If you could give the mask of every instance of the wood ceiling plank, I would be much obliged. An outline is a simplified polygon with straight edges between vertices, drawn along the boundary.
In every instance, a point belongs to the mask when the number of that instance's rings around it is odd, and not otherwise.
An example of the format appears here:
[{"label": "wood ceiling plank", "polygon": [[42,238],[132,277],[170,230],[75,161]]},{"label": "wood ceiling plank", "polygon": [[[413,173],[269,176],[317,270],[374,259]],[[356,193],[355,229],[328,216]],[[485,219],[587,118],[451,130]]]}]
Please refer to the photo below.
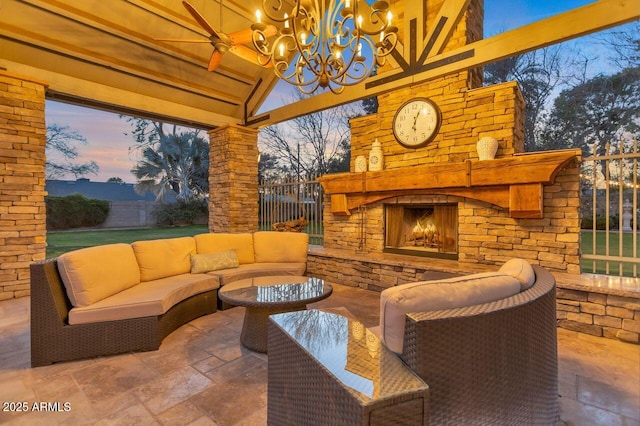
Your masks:
[{"label": "wood ceiling plank", "polygon": [[141,77],[160,82],[167,85],[196,93],[237,105],[242,104],[243,100],[238,96],[234,96],[207,86],[197,84],[190,80],[182,79],[173,75],[157,71],[135,62],[123,60],[122,57],[115,57],[94,51],[72,44],[66,43],[59,39],[54,39],[42,34],[29,31],[23,28],[0,22],[0,33],[10,33],[18,36],[18,40],[39,48],[46,47],[51,50],[58,52],[96,64],[109,69],[117,69],[126,73],[134,73]]}]

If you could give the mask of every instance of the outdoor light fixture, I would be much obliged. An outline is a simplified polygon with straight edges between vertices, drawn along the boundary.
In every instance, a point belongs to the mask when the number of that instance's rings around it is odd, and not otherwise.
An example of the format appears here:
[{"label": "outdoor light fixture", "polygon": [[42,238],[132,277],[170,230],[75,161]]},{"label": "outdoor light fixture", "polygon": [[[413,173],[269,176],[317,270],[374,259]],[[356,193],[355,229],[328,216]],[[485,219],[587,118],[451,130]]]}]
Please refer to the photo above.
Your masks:
[{"label": "outdoor light fixture", "polygon": [[258,52],[259,63],[264,66],[273,66],[278,77],[296,86],[303,94],[311,94],[320,87],[329,89],[334,93],[341,93],[345,86],[354,85],[366,79],[376,67],[384,64],[386,56],[392,52],[397,42],[397,27],[392,25],[392,16],[387,2],[379,0],[370,5],[364,0],[329,0],[328,4],[323,0],[294,0],[292,8],[287,11],[283,0],[262,0],[262,9],[267,20],[281,24],[275,39],[270,42],[265,32],[267,28],[260,10],[256,10],[256,21],[252,26],[252,41]]}]

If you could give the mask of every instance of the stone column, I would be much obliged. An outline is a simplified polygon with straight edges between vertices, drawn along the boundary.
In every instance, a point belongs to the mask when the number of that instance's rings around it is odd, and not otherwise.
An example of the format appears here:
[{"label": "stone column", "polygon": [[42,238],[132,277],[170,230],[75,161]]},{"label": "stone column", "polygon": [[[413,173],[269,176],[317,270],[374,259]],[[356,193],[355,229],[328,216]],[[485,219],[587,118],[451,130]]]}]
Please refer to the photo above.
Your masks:
[{"label": "stone column", "polygon": [[257,141],[258,131],[234,125],[228,125],[210,131],[209,208],[209,231],[214,232],[254,232],[258,230],[258,154]]},{"label": "stone column", "polygon": [[34,261],[43,260],[46,254],[46,245],[45,164],[46,129],[45,120],[45,83],[0,70],[0,300],[30,295],[29,265]]}]

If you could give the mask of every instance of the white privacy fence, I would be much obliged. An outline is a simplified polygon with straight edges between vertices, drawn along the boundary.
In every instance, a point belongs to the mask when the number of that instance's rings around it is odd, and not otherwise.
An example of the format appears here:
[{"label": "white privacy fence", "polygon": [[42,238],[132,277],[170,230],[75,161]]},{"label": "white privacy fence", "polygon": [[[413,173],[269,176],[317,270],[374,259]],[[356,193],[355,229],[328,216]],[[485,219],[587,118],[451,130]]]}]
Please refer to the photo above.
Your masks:
[{"label": "white privacy fence", "polygon": [[638,176],[638,161],[640,154],[637,141],[606,144],[602,153],[595,148],[592,156],[583,159],[582,170],[582,192],[581,196],[582,210],[582,258],[581,265],[584,272],[637,277],[640,260],[638,256]]},{"label": "white privacy fence", "polygon": [[297,175],[285,178],[262,182],[259,186],[259,226],[261,230],[272,230],[274,224],[281,224],[285,222],[293,222],[298,223],[302,217],[307,223],[302,231],[309,234],[310,244],[323,245],[323,193],[321,185],[317,180],[317,176],[312,176],[305,180],[299,180]]}]

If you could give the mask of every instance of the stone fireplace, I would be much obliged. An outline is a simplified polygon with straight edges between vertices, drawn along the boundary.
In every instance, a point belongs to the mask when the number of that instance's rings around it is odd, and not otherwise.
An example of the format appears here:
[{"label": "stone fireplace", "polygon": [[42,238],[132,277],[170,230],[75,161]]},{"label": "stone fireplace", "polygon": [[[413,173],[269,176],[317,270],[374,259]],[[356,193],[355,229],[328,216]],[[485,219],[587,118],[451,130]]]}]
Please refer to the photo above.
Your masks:
[{"label": "stone fireplace", "polygon": [[384,203],[384,252],[450,259],[457,259],[458,211],[457,204],[390,204]]},{"label": "stone fireplace", "polygon": [[[580,273],[580,198],[580,152],[576,150],[539,153],[524,153],[524,101],[517,83],[511,82],[482,87],[482,69],[470,69],[421,83],[402,85],[377,97],[378,108],[376,113],[351,119],[351,172],[321,177],[324,192],[324,250],[336,253],[333,261],[327,257],[314,273],[324,273],[320,268],[337,271],[340,258],[367,262],[371,259],[405,265],[424,263],[416,254],[443,254],[457,262],[450,267],[455,270],[459,265],[500,265],[511,258],[519,257],[557,272]],[[425,145],[412,148],[400,144],[394,137],[393,118],[405,102],[415,98],[427,98],[437,105],[441,115],[440,127],[435,137]],[[447,242],[432,240],[421,246],[412,239],[413,224],[394,225],[403,228],[411,228],[389,236],[386,232],[391,207],[414,216],[406,222],[418,221],[437,205],[456,207],[455,231],[447,231]],[[462,18],[458,22],[442,51],[459,49],[482,37],[483,2],[473,0]],[[395,266],[389,266],[390,271],[353,281],[359,285],[376,280],[374,287],[386,287],[411,278],[411,272],[394,273]],[[358,156],[368,159],[375,139],[382,145],[383,170],[356,172],[355,163]],[[486,136],[499,141],[495,159],[479,161],[477,142]],[[426,5],[425,28],[434,28],[444,1],[428,1]],[[378,267],[362,266],[353,277],[358,277]],[[403,259],[381,259],[396,254],[399,248]],[[429,48],[418,43],[416,52]]]}]

